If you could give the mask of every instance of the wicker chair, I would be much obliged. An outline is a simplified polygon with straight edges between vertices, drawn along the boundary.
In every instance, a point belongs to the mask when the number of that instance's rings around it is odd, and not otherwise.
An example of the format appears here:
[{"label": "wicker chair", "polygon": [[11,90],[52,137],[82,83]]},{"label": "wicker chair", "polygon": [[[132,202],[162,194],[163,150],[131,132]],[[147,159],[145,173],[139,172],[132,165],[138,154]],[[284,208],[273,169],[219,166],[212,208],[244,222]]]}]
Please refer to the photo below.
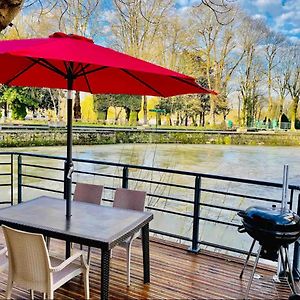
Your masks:
[{"label": "wicker chair", "polygon": [[[114,201],[113,203],[113,207],[136,210],[139,211],[144,211],[145,205],[146,192],[142,191],[132,190],[122,188],[118,188],[115,193]],[[140,231],[139,231],[118,245],[126,249],[127,253],[127,286],[130,286],[130,271],[131,267],[130,263],[131,255],[131,248],[133,240],[140,236]]]},{"label": "wicker chair", "polygon": [[[74,277],[82,273],[84,280],[85,298],[89,300],[89,267],[85,261],[82,251],[81,250],[64,261],[57,258],[49,257],[48,251],[44,240],[43,235],[30,233],[13,229],[5,226],[2,226],[8,250],[9,268],[6,295],[7,300],[11,298],[12,289],[14,284],[31,291],[31,296],[33,299],[33,291],[43,292],[44,297],[46,293],[48,299],[54,299],[54,291]],[[74,260],[81,258],[81,264],[75,264]]]},{"label": "wicker chair", "polygon": [[0,252],[0,272],[4,271],[6,269],[8,265],[7,248],[8,247],[2,246],[1,245]]},{"label": "wicker chair", "polygon": [[83,202],[100,205],[101,203],[103,191],[104,187],[100,185],[89,184],[85,183],[76,183],[73,200]]}]

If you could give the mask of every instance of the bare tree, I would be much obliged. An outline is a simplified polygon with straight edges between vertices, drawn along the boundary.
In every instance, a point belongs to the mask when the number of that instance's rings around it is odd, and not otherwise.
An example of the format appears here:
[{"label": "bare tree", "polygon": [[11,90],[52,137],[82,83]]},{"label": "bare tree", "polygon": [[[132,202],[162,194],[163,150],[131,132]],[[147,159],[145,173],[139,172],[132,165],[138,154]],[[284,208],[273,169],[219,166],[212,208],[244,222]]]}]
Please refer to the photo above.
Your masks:
[{"label": "bare tree", "polygon": [[240,69],[240,88],[242,99],[242,113],[241,120],[242,126],[250,125],[254,120],[255,104],[256,106],[259,94],[258,89],[258,83],[262,80],[263,66],[260,60],[260,55],[258,55],[259,47],[265,36],[266,30],[266,26],[262,21],[254,20],[250,17],[244,16],[242,22],[242,26],[240,26],[237,37],[245,54]]},{"label": "bare tree", "polygon": [[[202,59],[201,63],[205,68],[205,74],[207,81],[208,87],[219,92],[219,96],[211,95],[210,98],[210,115],[209,117],[211,126],[215,124],[216,113],[221,111],[226,112],[225,105],[227,102],[228,90],[228,86],[233,74],[234,73],[245,54],[245,50],[237,51],[238,42],[234,35],[238,22],[233,22],[225,26],[222,25],[216,21],[214,14],[205,7],[198,7],[193,10],[192,18],[194,25],[193,29],[196,33],[196,39],[198,42],[198,47],[197,45],[199,55]],[[219,104],[220,109],[217,108]]]},{"label": "bare tree", "polygon": [[201,0],[199,4],[196,5],[196,7],[204,6],[210,10],[214,15],[215,16],[215,20],[221,25],[227,25],[234,21],[235,13],[236,6],[235,8],[234,4],[237,0]]},{"label": "bare tree", "polygon": [[294,46],[290,48],[290,52],[289,55],[290,61],[289,66],[286,73],[286,85],[290,95],[292,99],[291,126],[291,130],[295,130],[295,126],[296,116],[298,108],[300,93],[300,49],[299,45],[294,45]]},{"label": "bare tree", "polygon": [[[162,28],[164,22],[163,21],[173,4],[173,0],[152,0],[148,1],[144,0],[126,0],[122,1],[114,0],[115,9],[116,7],[115,18],[111,22],[112,32],[118,45],[121,50],[131,55],[153,61],[153,55],[151,52],[153,45],[159,37],[159,32]],[[147,122],[147,98],[143,97],[144,121],[145,125]]]},{"label": "bare tree", "polygon": [[278,54],[275,58],[275,63],[273,83],[273,90],[277,93],[279,98],[278,117],[279,128],[281,128],[281,122],[283,114],[284,108],[284,103],[287,96],[289,92],[287,86],[287,79],[289,71],[289,66],[290,60],[286,53],[288,51],[288,47],[289,47],[286,42],[285,44],[280,45],[279,49],[278,50]]},{"label": "bare tree", "polygon": [[268,109],[266,117],[267,120],[272,118],[273,104],[272,94],[273,80],[273,71],[276,66],[279,62],[276,58],[277,55],[281,45],[282,45],[284,41],[284,37],[280,34],[270,31],[266,34],[264,51],[266,62],[267,60],[267,69],[266,74],[267,78],[268,100]]}]

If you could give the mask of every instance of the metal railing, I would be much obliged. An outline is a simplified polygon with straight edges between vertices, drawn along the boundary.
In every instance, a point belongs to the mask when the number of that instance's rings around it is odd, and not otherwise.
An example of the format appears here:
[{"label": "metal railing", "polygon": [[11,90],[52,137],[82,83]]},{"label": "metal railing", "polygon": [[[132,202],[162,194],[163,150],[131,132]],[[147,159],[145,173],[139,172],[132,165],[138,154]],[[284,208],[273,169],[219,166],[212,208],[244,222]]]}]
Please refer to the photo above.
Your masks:
[{"label": "metal railing", "polygon": [[[252,205],[263,203],[269,205],[281,203],[280,194],[281,196],[282,183],[278,183],[192,172],[111,162],[74,158],[75,168],[73,178],[73,185],[77,182],[92,181],[104,185],[105,189],[103,200],[108,205],[112,203],[114,190],[119,187],[145,190],[147,194],[147,209],[153,212],[156,222],[150,230],[155,236],[171,238],[187,244],[191,252],[197,253],[201,247],[211,247],[223,250],[242,254],[246,254],[248,249],[221,243],[218,239],[210,240],[210,231],[216,234],[221,232],[221,228],[225,228],[223,233],[238,234],[236,229],[240,224],[240,219],[235,217],[238,211]],[[1,152],[0,157],[0,165],[4,166],[7,170],[1,174],[7,181],[0,184],[0,188],[10,188],[10,201],[0,202],[8,204],[20,203],[36,196],[47,193],[54,193],[63,199],[64,175],[64,157],[27,153]],[[290,195],[288,205],[300,215],[299,199],[299,186],[289,185]],[[299,266],[299,245],[297,241],[294,248],[294,270],[297,271]],[[174,232],[171,222],[175,224],[180,223],[186,229],[179,232]],[[17,197],[14,197],[14,188],[17,184]],[[245,186],[253,193],[245,192]],[[17,161],[16,168],[13,167]]]}]

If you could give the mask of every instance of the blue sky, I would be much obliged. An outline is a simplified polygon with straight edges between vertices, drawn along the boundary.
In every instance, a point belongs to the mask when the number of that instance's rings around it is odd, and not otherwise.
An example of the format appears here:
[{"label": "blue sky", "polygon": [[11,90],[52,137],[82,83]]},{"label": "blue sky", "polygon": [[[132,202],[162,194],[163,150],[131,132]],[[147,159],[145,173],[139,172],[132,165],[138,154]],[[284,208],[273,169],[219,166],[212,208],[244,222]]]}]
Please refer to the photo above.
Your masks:
[{"label": "blue sky", "polygon": [[[294,41],[300,42],[300,0],[236,0],[235,3],[239,5],[243,9],[250,15],[254,18],[260,18],[264,19],[267,24],[275,31],[280,32]],[[197,0],[176,0],[178,6],[181,7],[190,6],[200,2]]]}]

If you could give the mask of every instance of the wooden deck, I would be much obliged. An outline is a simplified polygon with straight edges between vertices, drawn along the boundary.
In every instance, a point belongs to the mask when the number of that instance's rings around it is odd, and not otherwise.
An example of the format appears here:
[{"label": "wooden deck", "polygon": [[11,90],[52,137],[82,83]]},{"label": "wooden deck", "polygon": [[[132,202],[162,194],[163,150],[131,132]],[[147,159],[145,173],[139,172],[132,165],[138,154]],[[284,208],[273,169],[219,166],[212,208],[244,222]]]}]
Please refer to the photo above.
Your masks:
[{"label": "wooden deck", "polygon": [[[140,241],[136,240],[134,244],[132,254],[132,267],[131,286],[127,288],[126,279],[125,250],[115,247],[111,261],[110,282],[110,299],[234,299],[242,299],[246,288],[250,270],[246,270],[243,280],[238,279],[242,265],[242,261],[238,259],[205,251],[197,255],[187,253],[185,249],[180,245],[152,240],[150,246],[151,268],[151,284],[143,285],[142,260]],[[275,284],[272,280],[274,270],[259,267],[257,273],[263,276],[259,279],[254,279],[250,293],[250,298],[261,299],[287,299],[291,292],[287,283]],[[79,276],[55,292],[55,299],[84,299],[83,279]],[[90,281],[90,288],[91,298],[99,298],[100,280],[100,267],[99,263],[100,253],[94,248],[91,262]],[[64,242],[51,240],[51,252],[63,257],[64,249]],[[12,299],[29,298],[29,292],[15,286]],[[3,272],[0,276],[0,298],[4,299],[7,275]],[[41,294],[36,293],[36,299],[41,299]],[[1,234],[0,241],[4,239]]]}]

